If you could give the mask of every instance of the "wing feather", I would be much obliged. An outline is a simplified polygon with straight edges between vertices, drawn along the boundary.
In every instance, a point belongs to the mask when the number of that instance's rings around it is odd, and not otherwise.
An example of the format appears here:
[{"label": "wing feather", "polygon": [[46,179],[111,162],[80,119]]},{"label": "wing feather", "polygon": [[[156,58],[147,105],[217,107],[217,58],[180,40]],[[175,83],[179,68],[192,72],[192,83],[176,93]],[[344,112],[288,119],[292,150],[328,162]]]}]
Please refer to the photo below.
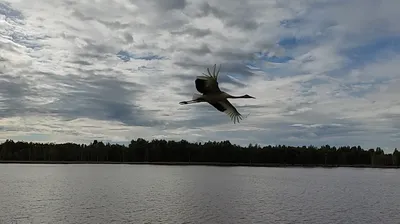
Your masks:
[{"label": "wing feather", "polygon": [[214,68],[212,73],[211,73],[209,68],[207,68],[207,70],[208,74],[203,73],[202,72],[203,76],[197,76],[195,82],[196,89],[201,93],[206,94],[210,93],[214,93],[221,92],[218,85],[218,81],[217,81],[220,69],[220,65],[219,68],[216,72],[216,64],[214,64]]},{"label": "wing feather", "polygon": [[240,123],[240,119],[241,121],[243,118],[243,117],[231,103],[226,99],[215,103],[209,103],[212,105],[218,110],[228,115],[234,123]]}]

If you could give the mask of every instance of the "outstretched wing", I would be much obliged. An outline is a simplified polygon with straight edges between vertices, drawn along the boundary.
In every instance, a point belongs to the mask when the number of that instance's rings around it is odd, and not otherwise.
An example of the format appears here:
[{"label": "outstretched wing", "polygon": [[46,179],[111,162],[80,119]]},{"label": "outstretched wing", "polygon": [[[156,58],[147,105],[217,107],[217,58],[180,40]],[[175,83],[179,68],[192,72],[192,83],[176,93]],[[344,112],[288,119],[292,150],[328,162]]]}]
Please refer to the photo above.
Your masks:
[{"label": "outstretched wing", "polygon": [[197,76],[195,82],[196,89],[201,93],[206,94],[213,93],[217,93],[222,91],[219,89],[218,82],[217,80],[220,69],[220,66],[216,72],[216,64],[214,64],[214,66],[213,73],[211,73],[209,68],[207,68],[207,70],[208,74],[203,73],[202,72],[203,76]]},{"label": "outstretched wing", "polygon": [[225,100],[219,101],[215,103],[209,103],[213,106],[218,110],[227,114],[235,124],[237,121],[239,124],[241,119],[242,121],[243,117],[242,116],[232,104],[226,99]]}]

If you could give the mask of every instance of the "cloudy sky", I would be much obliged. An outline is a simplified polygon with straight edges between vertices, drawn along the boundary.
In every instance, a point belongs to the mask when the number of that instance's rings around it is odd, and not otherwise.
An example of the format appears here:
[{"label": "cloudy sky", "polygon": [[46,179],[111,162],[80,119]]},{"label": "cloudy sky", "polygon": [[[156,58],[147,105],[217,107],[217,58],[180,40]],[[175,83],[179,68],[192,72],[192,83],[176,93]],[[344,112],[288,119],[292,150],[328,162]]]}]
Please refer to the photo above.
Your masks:
[{"label": "cloudy sky", "polygon": [[[159,138],[190,141],[229,140],[233,143],[245,145],[249,143],[299,145],[360,145],[366,148],[382,147],[391,152],[400,145],[400,29],[400,0],[208,0],[42,0],[38,1],[18,0],[0,0],[0,141],[8,139],[30,141],[91,143],[94,139],[110,142],[125,143],[140,137],[147,139]],[[221,65],[220,88],[234,95],[250,94],[258,99],[235,99],[231,101],[243,115],[249,116],[235,125],[226,114],[219,112],[207,104],[178,105],[179,101],[190,100],[195,92],[194,78],[215,64]]]}]

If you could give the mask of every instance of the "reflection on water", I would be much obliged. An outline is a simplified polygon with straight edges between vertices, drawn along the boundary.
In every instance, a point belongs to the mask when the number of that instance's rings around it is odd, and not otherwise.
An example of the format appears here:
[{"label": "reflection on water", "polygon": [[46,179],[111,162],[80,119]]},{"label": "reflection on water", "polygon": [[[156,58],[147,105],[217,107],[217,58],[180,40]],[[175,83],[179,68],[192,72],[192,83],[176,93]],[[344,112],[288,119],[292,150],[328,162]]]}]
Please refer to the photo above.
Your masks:
[{"label": "reflection on water", "polygon": [[400,174],[399,170],[385,169],[336,168],[332,169],[314,168],[273,168],[251,167],[171,166],[97,164],[86,165],[82,164],[55,165],[27,164],[0,164],[0,223],[30,223],[108,223],[231,223],[313,223],[392,224],[399,223]]}]

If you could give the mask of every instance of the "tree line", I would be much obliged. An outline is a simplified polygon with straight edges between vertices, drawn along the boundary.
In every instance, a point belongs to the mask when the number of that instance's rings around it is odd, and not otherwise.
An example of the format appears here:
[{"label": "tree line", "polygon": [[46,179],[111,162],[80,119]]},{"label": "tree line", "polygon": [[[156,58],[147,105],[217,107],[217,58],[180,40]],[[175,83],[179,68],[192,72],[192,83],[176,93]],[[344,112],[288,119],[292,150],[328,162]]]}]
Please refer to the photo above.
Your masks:
[{"label": "tree line", "polygon": [[400,166],[400,154],[396,148],[392,153],[386,153],[379,147],[366,150],[358,146],[350,146],[332,147],[328,145],[317,147],[312,145],[308,146],[302,146],[270,145],[264,146],[250,144],[245,147],[233,144],[228,141],[211,141],[203,143],[196,142],[192,143],[185,140],[177,141],[156,139],[149,141],[141,138],[131,141],[129,145],[104,143],[100,141],[95,140],[89,144],[63,143],[64,144],[46,143],[38,143],[7,140],[0,145],[0,161],[75,161],[98,162],[187,162],[198,163],[202,162],[213,163],[268,164],[276,164],[314,166],[339,166],[354,165],[377,166]]}]

